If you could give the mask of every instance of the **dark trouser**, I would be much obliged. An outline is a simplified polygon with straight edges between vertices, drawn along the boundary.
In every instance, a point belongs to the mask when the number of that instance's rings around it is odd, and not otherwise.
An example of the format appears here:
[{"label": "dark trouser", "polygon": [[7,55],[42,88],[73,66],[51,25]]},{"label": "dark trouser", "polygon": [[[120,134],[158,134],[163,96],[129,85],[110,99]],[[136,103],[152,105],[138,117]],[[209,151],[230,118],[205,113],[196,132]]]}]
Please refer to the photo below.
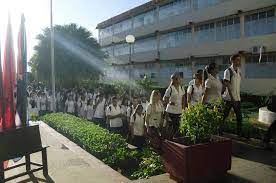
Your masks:
[{"label": "dark trouser", "polygon": [[122,135],[123,133],[123,127],[110,127],[109,131],[110,129],[110,132]]},{"label": "dark trouser", "polygon": [[168,121],[168,123],[171,133],[170,131],[169,139],[172,139],[174,137],[179,137],[180,135],[179,130],[180,122],[181,114],[176,114],[168,113],[168,115],[171,120],[172,121]]},{"label": "dark trouser", "polygon": [[223,121],[225,121],[225,120],[228,116],[230,112],[231,108],[233,108],[236,116],[237,124],[237,133],[238,135],[242,135],[242,117],[241,106],[241,102],[239,101],[233,102],[229,101],[225,101],[226,105],[225,105]]},{"label": "dark trouser", "polygon": [[150,127],[149,127],[147,135],[149,139],[149,144],[153,149],[158,150],[161,148],[161,144],[162,140],[160,129],[156,128],[152,126]]},{"label": "dark trouser", "polygon": [[101,118],[93,118],[92,121],[98,125],[99,125],[104,128],[106,127],[105,119]]},{"label": "dark trouser", "polygon": [[138,148],[140,149],[141,148],[145,145],[145,137],[143,136],[137,136],[135,135],[132,140],[132,144]]},{"label": "dark trouser", "polygon": [[263,141],[266,143],[269,143],[271,140],[273,133],[274,132],[276,132],[276,119],[270,126],[267,132],[264,137]]}]

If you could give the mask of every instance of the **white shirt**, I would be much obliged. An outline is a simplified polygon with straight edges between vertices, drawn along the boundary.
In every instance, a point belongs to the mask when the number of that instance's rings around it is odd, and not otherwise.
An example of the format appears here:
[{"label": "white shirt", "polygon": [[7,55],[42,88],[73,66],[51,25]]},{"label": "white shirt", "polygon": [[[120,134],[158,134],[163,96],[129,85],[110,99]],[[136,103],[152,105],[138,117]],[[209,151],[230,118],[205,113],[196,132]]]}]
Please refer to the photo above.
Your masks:
[{"label": "white shirt", "polygon": [[65,103],[65,104],[67,107],[67,112],[70,113],[74,113],[75,109],[75,105],[74,101],[70,100],[69,102],[68,99]]},{"label": "white shirt", "polygon": [[[169,97],[169,102],[166,108],[166,112],[174,114],[181,114],[182,112],[182,106],[183,96],[185,95],[185,91],[180,85],[179,88],[179,92],[173,85],[168,88],[167,89],[165,93],[164,97]],[[170,102],[173,102],[174,104],[175,105],[171,105]]]},{"label": "white shirt", "polygon": [[135,109],[133,105],[131,107],[130,105],[127,109],[127,117],[130,118],[133,113],[134,113]]},{"label": "white shirt", "polygon": [[88,120],[92,120],[94,112],[93,106],[92,105],[88,105],[87,108],[87,118]]},{"label": "white shirt", "polygon": [[143,106],[143,113],[145,113],[148,105],[149,105],[149,102],[147,100],[146,103],[142,103],[141,105]]},{"label": "white shirt", "polygon": [[151,116],[149,117],[149,121],[148,121],[150,128],[151,126],[154,127],[158,128],[160,127],[160,123],[162,119],[162,115],[161,117],[162,113],[163,115],[164,109],[163,105],[160,101],[160,103],[156,105],[156,107],[155,111],[153,111],[152,106],[151,104],[148,105],[146,111],[146,115],[147,115]]},{"label": "white shirt", "polygon": [[206,100],[207,103],[212,101],[213,100],[219,100],[221,99],[222,85],[222,84],[219,78],[218,77],[216,78],[211,75],[210,73],[208,76],[208,78],[205,83],[205,88],[208,88],[208,94]]},{"label": "white shirt", "polygon": [[196,84],[195,83],[195,79],[194,79],[190,81],[188,85],[189,86]]},{"label": "white shirt", "polygon": [[187,90],[187,93],[190,94],[191,94],[191,105],[194,105],[200,102],[201,102],[203,93],[204,90],[202,85],[201,84],[198,88],[196,85],[190,85]]},{"label": "white shirt", "polygon": [[[239,67],[237,71],[237,73],[234,69],[232,65],[230,68],[231,69],[233,74],[232,78],[230,78],[230,73],[229,69],[226,69],[224,73],[224,80],[226,80],[230,82],[230,89],[233,97],[235,101],[241,101],[240,93],[241,77],[241,73]],[[226,88],[226,90],[223,96],[224,99],[228,101],[231,101],[231,99],[230,95],[228,91],[228,88]]]},{"label": "white shirt", "polygon": [[[121,109],[119,105],[118,104],[115,108],[113,105],[109,105],[106,110],[106,115],[109,116],[115,116],[119,114],[121,114]],[[121,117],[112,119],[109,120],[110,126],[112,128],[121,127],[123,126],[122,119]]]},{"label": "white shirt", "polygon": [[40,100],[40,110],[45,111],[47,108],[47,98],[45,97],[41,97]]},{"label": "white shirt", "polygon": [[106,100],[104,98],[96,107],[94,115],[95,118],[102,118],[100,119],[104,118],[105,114],[105,104]]},{"label": "white shirt", "polygon": [[137,114],[135,115],[135,119],[133,114],[130,119],[130,123],[134,124],[133,125],[133,135],[138,136],[143,136],[144,134],[144,117],[142,114],[141,116]]}]

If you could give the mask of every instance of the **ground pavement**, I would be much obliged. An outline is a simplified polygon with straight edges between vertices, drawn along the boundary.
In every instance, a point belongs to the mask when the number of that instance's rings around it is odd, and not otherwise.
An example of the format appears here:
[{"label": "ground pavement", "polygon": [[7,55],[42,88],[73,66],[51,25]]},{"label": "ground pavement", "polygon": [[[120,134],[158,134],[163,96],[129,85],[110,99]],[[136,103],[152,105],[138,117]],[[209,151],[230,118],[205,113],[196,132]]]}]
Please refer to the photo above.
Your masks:
[{"label": "ground pavement", "polygon": [[[33,175],[22,177],[10,182],[18,182],[23,183],[32,182],[81,183],[117,183],[131,182],[131,181],[104,164],[102,162],[83,150],[78,146],[67,139],[45,124],[41,122],[39,123],[43,144],[51,146],[48,150],[49,178],[43,177],[42,172],[38,172]],[[233,149],[232,170],[227,174],[223,180],[223,182],[232,182],[234,183],[239,182],[276,183],[276,152],[266,152],[244,143],[235,141],[233,144]],[[170,179],[167,174],[157,176],[149,178],[151,179],[132,181],[135,183],[173,183],[174,181]],[[40,153],[37,153],[31,156],[31,160],[37,162],[41,161]],[[20,167],[19,169],[10,171],[5,175],[8,176],[13,175],[25,169]],[[22,159],[19,163],[24,161]]]}]

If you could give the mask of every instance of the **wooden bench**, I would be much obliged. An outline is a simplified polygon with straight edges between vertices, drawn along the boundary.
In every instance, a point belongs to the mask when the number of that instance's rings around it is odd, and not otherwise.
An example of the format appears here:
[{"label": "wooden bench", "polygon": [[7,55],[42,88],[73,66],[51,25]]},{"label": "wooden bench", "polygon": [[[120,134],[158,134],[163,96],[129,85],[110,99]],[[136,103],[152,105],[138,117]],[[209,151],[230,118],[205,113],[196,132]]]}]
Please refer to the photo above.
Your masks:
[{"label": "wooden bench", "polygon": [[[48,176],[47,153],[47,147],[43,147],[41,141],[40,133],[38,124],[37,126],[24,127],[13,129],[8,130],[0,131],[0,183],[12,180],[17,178],[23,176],[42,170],[43,170],[43,174],[46,178]],[[25,162],[6,169],[4,169],[3,165],[3,161],[25,156]],[[22,166],[26,166],[26,172],[15,175],[11,177],[5,178],[5,172]],[[42,164],[34,163],[30,161],[30,155],[37,152],[42,152]],[[31,169],[31,165],[37,166],[35,167],[37,168]]]}]

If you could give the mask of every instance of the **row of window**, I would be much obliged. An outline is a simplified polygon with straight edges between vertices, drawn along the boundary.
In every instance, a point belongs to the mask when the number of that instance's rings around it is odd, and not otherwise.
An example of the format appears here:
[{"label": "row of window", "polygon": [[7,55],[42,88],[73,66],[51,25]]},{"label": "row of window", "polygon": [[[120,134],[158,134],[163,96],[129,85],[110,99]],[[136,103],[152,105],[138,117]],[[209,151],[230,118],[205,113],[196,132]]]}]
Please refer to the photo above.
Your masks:
[{"label": "row of window", "polygon": [[[194,69],[190,61],[188,64],[171,63],[167,63],[161,64],[160,68],[155,66],[154,64],[142,65],[132,70],[133,74],[133,77],[137,78],[141,77],[142,78],[146,75],[152,78],[169,78],[170,75],[175,72],[180,72],[182,77],[186,78],[192,78],[192,70],[204,69],[206,65],[212,62],[216,62],[219,66],[219,77],[222,78],[225,70],[229,66],[229,62],[223,62],[224,58],[203,58],[196,61],[196,64],[194,64]],[[261,63],[258,62],[259,56],[254,56],[250,57],[246,60],[244,77],[248,79],[261,78],[276,78],[276,72],[272,68],[276,67],[276,54],[272,55],[264,55]],[[118,70],[121,75],[128,77],[128,67],[124,68],[121,68]],[[229,58],[226,59],[229,60]]]},{"label": "row of window", "polygon": [[[194,39],[195,43],[201,43],[218,41],[222,41],[241,38],[240,37],[241,32],[240,17],[231,18],[215,22],[201,25],[195,27],[195,35]],[[276,32],[276,18],[274,10],[270,10],[246,16],[245,19],[245,25],[244,29],[246,37],[269,34]],[[165,34],[161,35],[160,40],[160,49],[179,47],[183,45],[187,45],[192,43],[192,32],[191,28],[186,28],[186,29]],[[135,41],[133,52],[136,53],[147,51],[157,50],[157,45],[156,38],[153,37],[142,40]],[[125,55],[129,53],[129,47],[126,43],[115,45],[114,50],[114,55],[117,56],[121,55]],[[108,47],[103,51],[108,51],[109,55],[113,55],[112,47]]]},{"label": "row of window", "polygon": [[[178,15],[192,10],[193,9],[197,10],[208,7],[213,6],[226,1],[231,1],[229,0],[176,0],[168,4],[161,6],[159,12],[159,19],[162,20],[169,18],[169,17]],[[155,10],[151,10],[151,11],[138,15],[133,18],[133,28],[136,28],[152,24],[155,22],[157,15]],[[114,24],[113,28],[114,30],[114,34],[116,34],[132,29],[132,19],[128,19],[121,22]],[[112,26],[100,30],[100,37],[103,38],[107,37],[112,36]]]}]

